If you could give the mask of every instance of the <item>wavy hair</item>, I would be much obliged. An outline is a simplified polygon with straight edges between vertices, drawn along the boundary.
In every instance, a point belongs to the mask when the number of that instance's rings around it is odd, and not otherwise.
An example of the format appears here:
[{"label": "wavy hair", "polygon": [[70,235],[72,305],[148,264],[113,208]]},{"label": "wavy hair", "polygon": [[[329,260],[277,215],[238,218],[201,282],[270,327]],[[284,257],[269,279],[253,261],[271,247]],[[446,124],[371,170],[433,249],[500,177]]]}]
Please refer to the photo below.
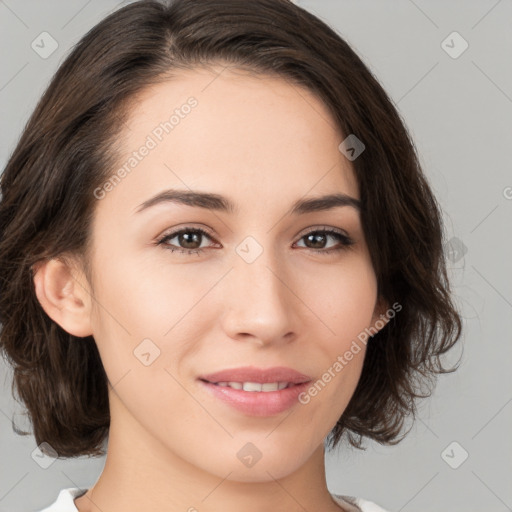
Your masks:
[{"label": "wavy hair", "polygon": [[347,42],[324,22],[288,0],[208,0],[142,1],[127,5],[102,20],[81,39],[60,66],[30,118],[1,176],[0,227],[0,351],[13,369],[12,393],[18,395],[27,408],[37,443],[48,442],[60,456],[104,455],[103,443],[108,436],[110,421],[107,379],[93,336],[78,338],[66,332],[46,315],[36,297],[32,270],[38,262],[71,254],[87,259],[95,201],[93,191],[109,177],[117,159],[115,148],[132,100],[149,85],[170,79],[181,71],[221,63],[257,74],[271,75],[308,89],[325,103],[343,135],[355,134],[367,148],[352,164],[361,194],[363,226],[378,284],[378,294],[390,304],[397,302],[403,307],[383,329],[369,339],[360,381],[346,409],[328,437],[333,448],[345,434],[352,445],[360,448],[365,437],[387,445],[403,439],[404,419],[417,413],[416,399],[430,395],[437,375],[450,370],[443,367],[441,357],[461,336],[461,319],[451,299],[444,258],[442,213],[424,174],[413,143],[403,120],[381,85]]}]

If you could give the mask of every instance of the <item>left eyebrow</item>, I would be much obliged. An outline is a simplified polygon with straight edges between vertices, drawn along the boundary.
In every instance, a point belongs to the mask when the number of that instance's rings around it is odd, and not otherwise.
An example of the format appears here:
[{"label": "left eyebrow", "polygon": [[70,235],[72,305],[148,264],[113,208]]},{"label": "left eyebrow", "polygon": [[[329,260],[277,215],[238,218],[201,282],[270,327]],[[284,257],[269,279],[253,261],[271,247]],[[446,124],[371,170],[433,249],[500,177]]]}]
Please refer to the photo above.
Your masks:
[{"label": "left eyebrow", "polygon": [[[161,203],[175,203],[233,214],[239,213],[238,207],[228,198],[218,194],[186,190],[180,190],[170,189],[162,192],[140,204],[136,209],[134,213],[138,213],[151,207]],[[361,211],[361,202],[357,199],[342,193],[323,196],[301,199],[295,202],[292,206],[290,214],[296,215],[329,210],[334,208],[348,206]]]},{"label": "left eyebrow", "polygon": [[292,215],[302,214],[320,211],[324,211],[339,207],[349,206],[354,208],[359,211],[361,210],[361,201],[345,194],[339,193],[313,198],[301,199],[294,203],[291,212]]}]

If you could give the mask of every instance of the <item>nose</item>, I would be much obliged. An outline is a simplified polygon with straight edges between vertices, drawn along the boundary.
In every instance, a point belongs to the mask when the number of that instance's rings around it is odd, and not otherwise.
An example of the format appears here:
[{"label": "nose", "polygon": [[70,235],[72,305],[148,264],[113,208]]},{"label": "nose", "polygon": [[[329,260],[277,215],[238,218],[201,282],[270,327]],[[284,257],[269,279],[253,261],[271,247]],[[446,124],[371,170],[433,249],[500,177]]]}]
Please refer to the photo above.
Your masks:
[{"label": "nose", "polygon": [[301,302],[293,293],[293,279],[284,268],[284,264],[280,262],[268,251],[264,251],[254,262],[249,263],[237,255],[234,259],[233,267],[226,278],[223,291],[224,298],[223,302],[222,323],[225,334],[233,339],[249,341],[262,345],[286,344],[293,340],[297,335],[300,319],[298,310],[301,306]]}]

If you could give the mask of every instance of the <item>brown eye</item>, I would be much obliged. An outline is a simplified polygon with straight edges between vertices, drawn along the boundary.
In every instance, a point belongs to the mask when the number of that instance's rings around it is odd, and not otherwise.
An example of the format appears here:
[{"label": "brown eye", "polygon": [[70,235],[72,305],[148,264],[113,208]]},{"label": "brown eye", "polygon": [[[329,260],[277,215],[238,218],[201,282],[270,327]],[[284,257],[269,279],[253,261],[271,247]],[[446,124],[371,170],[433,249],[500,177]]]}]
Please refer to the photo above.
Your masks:
[{"label": "brown eye", "polygon": [[[312,251],[324,254],[342,250],[346,248],[354,243],[352,239],[340,232],[330,229],[314,230],[300,238],[302,240],[306,240],[306,248],[311,249]],[[326,248],[326,245],[330,237],[338,240],[339,245],[337,246]]]},{"label": "brown eye", "polygon": [[324,246],[327,241],[328,237],[329,236],[324,233],[315,232],[307,235],[304,237],[307,242],[313,244],[313,247],[309,247],[315,249],[320,249],[325,248]]},{"label": "brown eye", "polygon": [[[157,245],[162,245],[163,247],[172,251],[176,251],[184,253],[199,253],[203,251],[201,244],[204,237],[211,239],[210,235],[204,230],[197,228],[184,228],[180,230],[166,235],[158,241]],[[167,243],[176,238],[175,243]]]},{"label": "brown eye", "polygon": [[184,232],[177,235],[178,241],[184,248],[191,249],[197,249],[201,244],[201,240],[202,234],[195,232]]}]

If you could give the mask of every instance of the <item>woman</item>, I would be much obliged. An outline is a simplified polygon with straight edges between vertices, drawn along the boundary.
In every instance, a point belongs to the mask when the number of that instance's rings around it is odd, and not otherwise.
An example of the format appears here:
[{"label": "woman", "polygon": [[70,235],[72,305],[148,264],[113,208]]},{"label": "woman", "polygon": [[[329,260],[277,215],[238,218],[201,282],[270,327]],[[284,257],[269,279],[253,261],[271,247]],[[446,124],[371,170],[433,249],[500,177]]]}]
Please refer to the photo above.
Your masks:
[{"label": "woman", "polygon": [[438,359],[460,338],[461,322],[450,296],[443,256],[441,215],[404,124],[381,86],[346,42],[320,20],[286,0],[177,0],[168,5],[151,1],[136,2],[113,13],[86,34],[59,69],[32,116],[2,175],[0,213],[1,349],[14,369],[14,386],[29,411],[36,440],[42,451],[55,456],[103,455],[107,439],[105,469],[91,489],[65,488],[47,511],[108,512],[202,510],[370,511],[383,509],[365,499],[330,494],[325,484],[324,441],[333,449],[344,437],[356,448],[367,438],[387,445],[404,437],[404,420],[416,412],[415,398],[428,395],[436,375],[445,371]]}]

